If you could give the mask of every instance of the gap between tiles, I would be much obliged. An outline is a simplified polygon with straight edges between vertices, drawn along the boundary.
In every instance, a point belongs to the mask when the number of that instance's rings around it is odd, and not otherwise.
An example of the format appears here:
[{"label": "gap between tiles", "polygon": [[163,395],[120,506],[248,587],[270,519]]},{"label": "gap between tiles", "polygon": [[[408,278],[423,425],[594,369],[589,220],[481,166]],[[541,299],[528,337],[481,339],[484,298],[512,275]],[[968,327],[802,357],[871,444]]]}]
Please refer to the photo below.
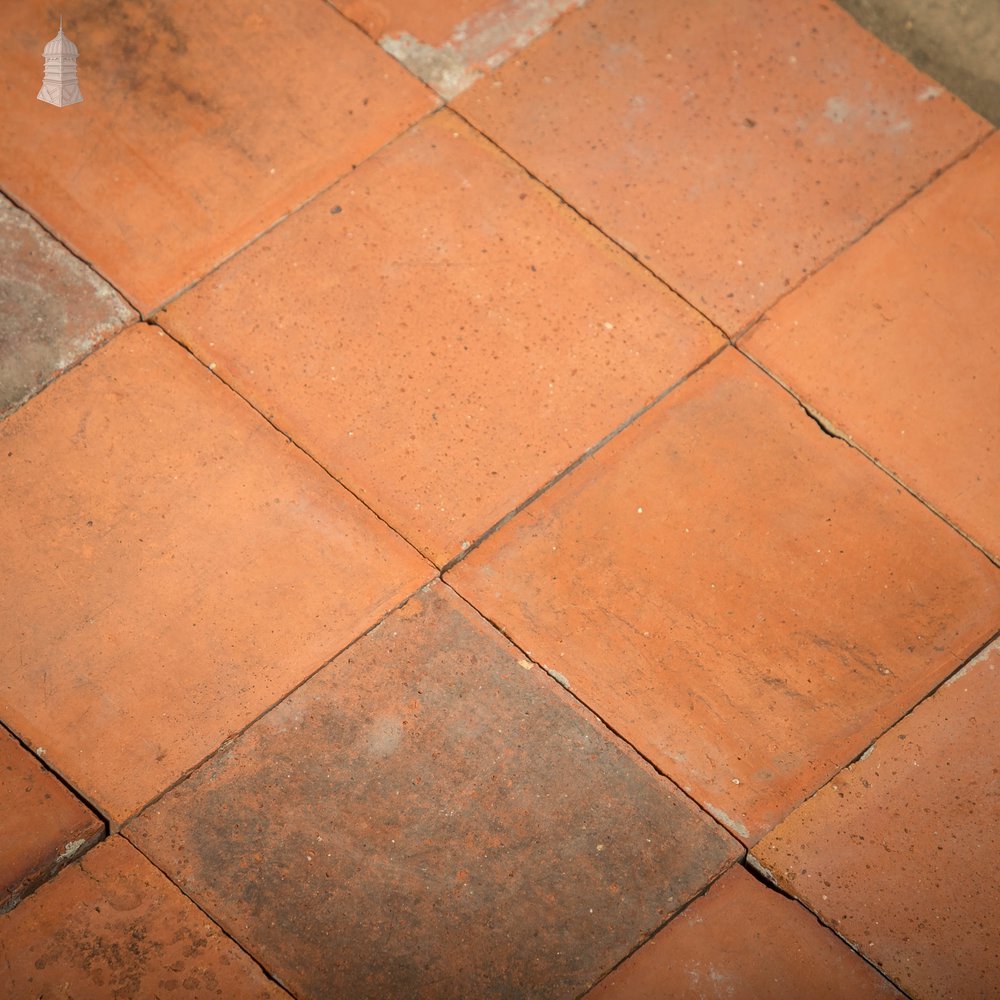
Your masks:
[{"label": "gap between tiles", "polygon": [[897,484],[898,486],[972,546],[994,565],[1000,567],[1000,554],[994,556],[977,541],[962,530],[925,498],[913,489],[897,475],[859,445],[845,432],[841,430],[818,411],[804,402],[789,385],[784,382],[761,362],[744,350],[738,342],[734,346],[739,353],[795,400],[804,413],[826,436],[842,442],[854,450]]},{"label": "gap between tiles", "polygon": [[529,177],[549,192],[562,205],[599,233],[602,237],[626,255],[653,279],[700,316],[708,324],[730,343],[735,342],[733,338],[706,313],[671,285],[661,276],[652,270],[646,262],[636,253],[626,247],[606,232],[595,222],[548,184],[490,136],[479,129],[457,109],[450,108],[453,114],[460,118],[468,127],[512,162]]},{"label": "gap between tiles", "polygon": [[[254,725],[286,700],[341,655],[380,626],[390,616],[395,613],[427,586],[440,578],[436,576],[424,582],[395,605],[389,608],[385,614],[331,655],[263,710],[231,734],[214,749],[192,766],[181,772],[183,773],[119,824],[107,819],[110,834],[122,834],[127,828],[129,824],[151,806],[159,802],[166,795],[236,741]],[[105,814],[98,812],[102,819]]]},{"label": "gap between tiles", "polygon": [[135,843],[124,834],[120,834],[129,844],[133,848],[207,919],[212,924],[242,952],[246,955],[268,980],[274,983],[290,997],[293,996],[283,982],[275,975],[250,951],[235,937],[207,910],[191,895],[166,872]]},{"label": "gap between tiles", "polygon": [[773,879],[772,873],[757,862],[749,851],[743,861],[739,863],[754,880],[769,890],[801,907],[823,928],[833,934],[840,940],[880,977],[895,988],[904,997],[913,1000],[910,994],[906,993],[900,985],[891,979],[852,942],[827,923],[802,900],[780,887]]},{"label": "gap between tiles", "polygon": [[769,306],[729,338],[735,344],[763,321],[771,310],[853,246],[865,239],[870,233],[903,208],[946,173],[968,159],[997,132],[995,128],[983,136],[950,162],[936,170],[921,184],[905,195],[900,201],[889,208],[856,236],[830,254],[794,283],[789,285]]},{"label": "gap between tiles", "polygon": [[458,590],[447,581],[442,579],[441,583],[509,642],[521,655],[525,660],[535,665],[578,704],[591,717],[599,723],[601,727],[626,746],[660,778],[665,780],[676,789],[678,793],[688,800],[702,813],[740,845],[743,850],[743,860],[747,856],[748,848],[740,834],[726,826],[715,814],[710,811],[689,792],[683,788],[669,775],[664,772],[648,757],[576,693],[572,689],[561,675],[533,659],[503,627],[478,608]]},{"label": "gap between tiles", "polygon": [[88,809],[102,824],[102,830],[88,842],[84,842],[70,858],[52,874],[46,878],[23,896],[19,897],[9,909],[0,912],[10,912],[39,889],[57,877],[64,870],[76,864],[84,858],[91,849],[109,837],[111,823],[107,816],[81,792],[66,780],[59,771],[54,768],[44,755],[37,752],[3,721],[0,719],[0,733],[5,733],[65,789],[71,795]]}]

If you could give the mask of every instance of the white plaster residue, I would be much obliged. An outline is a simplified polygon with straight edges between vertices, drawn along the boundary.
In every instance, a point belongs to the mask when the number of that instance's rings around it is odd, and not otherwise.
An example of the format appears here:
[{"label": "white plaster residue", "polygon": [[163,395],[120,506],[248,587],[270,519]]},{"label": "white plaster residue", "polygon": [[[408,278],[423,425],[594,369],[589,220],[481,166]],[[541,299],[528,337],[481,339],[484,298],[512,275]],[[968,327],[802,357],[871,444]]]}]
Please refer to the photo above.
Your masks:
[{"label": "white plaster residue", "polygon": [[739,835],[743,837],[749,837],[749,832],[745,825],[738,821],[730,817],[722,810],[706,802],[703,807],[716,819],[725,826],[733,830]]},{"label": "white plaster residue", "polygon": [[992,643],[971,659],[957,672],[941,686],[946,687],[950,686],[962,678],[972,669],[978,664],[989,658],[995,652],[1000,651],[1000,639],[996,642]]},{"label": "white plaster residue", "polygon": [[74,857],[79,850],[85,845],[86,839],[78,839],[65,844],[64,850],[59,856],[58,861],[66,861]]},{"label": "white plaster residue", "polygon": [[832,97],[827,100],[824,112],[825,117],[836,124],[842,124],[847,120],[850,114],[850,106],[844,97]]},{"label": "white plaster residue", "polygon": [[923,89],[917,96],[916,100],[919,102],[924,102],[936,99],[944,93],[944,89],[942,87],[930,85]]},{"label": "white plaster residue", "polygon": [[450,38],[439,46],[430,45],[405,32],[382,36],[379,45],[447,100],[458,96],[486,71],[497,68],[508,58],[545,32],[565,11],[582,6],[589,0],[507,0],[493,9],[470,18],[457,25]]}]

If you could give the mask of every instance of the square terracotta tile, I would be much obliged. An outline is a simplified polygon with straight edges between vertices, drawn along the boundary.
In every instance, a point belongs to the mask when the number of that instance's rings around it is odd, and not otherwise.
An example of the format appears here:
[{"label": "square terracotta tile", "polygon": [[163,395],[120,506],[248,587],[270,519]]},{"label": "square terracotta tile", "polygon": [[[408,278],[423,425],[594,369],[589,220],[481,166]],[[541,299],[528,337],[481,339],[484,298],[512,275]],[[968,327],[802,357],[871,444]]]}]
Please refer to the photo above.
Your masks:
[{"label": "square terracotta tile", "polygon": [[0,726],[0,913],[11,908],[69,861],[98,841],[104,834],[104,823],[49,772],[4,729]]},{"label": "square terracotta tile", "polygon": [[681,0],[597,0],[567,17],[535,45],[456,99],[456,108],[727,331],[734,333],[991,130],[988,124],[868,34],[835,4],[812,0],[713,0],[693,6]]},{"label": "square terracotta tile", "polygon": [[1000,755],[995,738],[1000,721],[1000,645],[996,642],[888,732],[862,758],[842,772],[755,847],[755,859],[778,884],[801,899],[913,997],[993,998],[1000,980],[1000,945],[997,933],[1000,895],[995,863],[1000,847],[997,802],[1000,791]]},{"label": "square terracotta tile", "polygon": [[179,299],[159,316],[163,324],[376,511],[441,566],[724,343],[718,332],[452,113],[443,110],[362,166],[359,170]]},{"label": "square terracotta tile", "polygon": [[564,12],[584,5],[585,0],[391,0],[338,0],[337,6],[415,74],[448,100],[458,95],[486,72],[494,69],[549,29]]},{"label": "square terracotta tile", "polygon": [[6,105],[0,124],[0,185],[115,285],[146,315],[400,132],[438,103],[432,94],[326,3],[316,0],[255,4],[224,0],[207,5],[190,0],[83,0],[66,10],[65,32],[79,50],[78,73],[83,102],[59,109],[36,99],[43,72],[42,49],[59,28],[56,9],[42,0],[11,5],[4,27],[7,42],[0,77]]},{"label": "square terracotta tile", "polygon": [[904,1000],[901,993],[797,903],[760,884],[740,866],[735,866],[661,931],[586,995],[588,1000],[787,1000],[798,997],[813,1000]]},{"label": "square terracotta tile", "polygon": [[160,330],[133,326],[0,425],[0,504],[8,530],[0,534],[0,618],[7,626],[0,657],[0,717],[107,817],[122,822],[271,705],[431,577],[430,565]]},{"label": "square terracotta tile", "polygon": [[597,714],[748,843],[753,842],[852,758],[988,638],[1000,617],[1000,573],[985,557],[844,442],[825,435],[785,391],[732,348],[717,358],[483,543],[446,578],[533,658],[560,676]]},{"label": "square terracotta tile", "polygon": [[622,744],[443,585],[422,591],[129,825],[127,835],[298,997],[575,997],[739,856],[738,844]]},{"label": "square terracotta tile", "polygon": [[997,498],[1000,493],[1000,346],[996,337],[1000,327],[1000,137],[993,137],[776,307],[740,344],[770,369],[802,399],[896,475],[958,527],[1000,560],[1000,521]]},{"label": "square terracotta tile", "polygon": [[42,229],[32,218],[0,195],[0,416],[21,404],[65,368],[77,362],[111,334],[138,318],[114,290]]},{"label": "square terracotta tile", "polygon": [[133,847],[118,836],[110,838],[11,913],[0,917],[0,961],[10,997],[70,997],[80,1000],[104,998],[201,997],[217,996],[277,1000],[288,997],[257,965]]}]

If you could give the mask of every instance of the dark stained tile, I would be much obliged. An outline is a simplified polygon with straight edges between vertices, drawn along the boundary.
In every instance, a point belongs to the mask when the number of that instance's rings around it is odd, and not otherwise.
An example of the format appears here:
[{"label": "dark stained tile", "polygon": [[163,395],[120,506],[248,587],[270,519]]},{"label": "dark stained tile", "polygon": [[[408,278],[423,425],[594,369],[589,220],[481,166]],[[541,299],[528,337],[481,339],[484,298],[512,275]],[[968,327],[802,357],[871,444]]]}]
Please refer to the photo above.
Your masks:
[{"label": "dark stained tile", "polygon": [[738,845],[676,790],[612,737],[546,674],[525,660],[442,583],[428,587],[127,827],[126,834],[299,997],[575,997],[739,856]]},{"label": "dark stained tile", "polygon": [[18,406],[64,369],[74,364],[116,331],[139,317],[108,284],[46,233],[32,218],[0,195],[0,416]]}]

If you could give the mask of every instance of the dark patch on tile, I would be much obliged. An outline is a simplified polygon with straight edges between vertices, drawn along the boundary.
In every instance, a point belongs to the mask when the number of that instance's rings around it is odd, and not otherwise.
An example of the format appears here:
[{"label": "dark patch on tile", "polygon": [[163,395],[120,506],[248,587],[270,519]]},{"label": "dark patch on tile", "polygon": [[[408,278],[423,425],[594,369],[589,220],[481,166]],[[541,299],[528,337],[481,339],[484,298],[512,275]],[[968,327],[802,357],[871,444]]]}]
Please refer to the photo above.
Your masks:
[{"label": "dark patch on tile", "polygon": [[406,997],[570,997],[578,995],[733,860],[739,847],[667,783],[610,739],[542,670],[519,663],[516,651],[441,585],[424,591],[248,731],[243,737],[128,827],[129,836],[299,996]]}]

